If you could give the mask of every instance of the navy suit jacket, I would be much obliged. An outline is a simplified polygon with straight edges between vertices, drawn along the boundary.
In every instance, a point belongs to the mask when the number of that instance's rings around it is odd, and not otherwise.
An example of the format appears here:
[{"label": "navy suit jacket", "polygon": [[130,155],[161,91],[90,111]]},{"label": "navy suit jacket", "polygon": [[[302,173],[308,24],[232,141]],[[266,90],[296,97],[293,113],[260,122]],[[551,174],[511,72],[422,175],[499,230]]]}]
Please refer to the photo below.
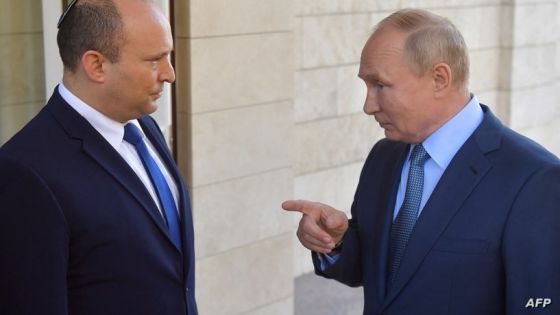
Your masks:
[{"label": "navy suit jacket", "polygon": [[119,154],[87,121],[65,102],[56,90],[47,105],[36,117],[0,149],[0,314],[132,314],[197,314],[194,287],[194,260],[192,219],[188,192],[157,125],[151,117],[139,119],[141,126],[168,168],[178,186],[183,248],[181,252],[175,248],[169,237],[164,221],[148,191],[134,172]]},{"label": "navy suit jacket", "polygon": [[[352,286],[364,286],[364,315],[443,315],[560,314],[560,162],[556,157],[537,144],[502,125],[487,107],[483,106],[484,114],[483,122],[457,153],[444,173],[420,215],[403,257],[399,271],[393,283],[388,283],[389,239],[396,193],[403,163],[409,148],[406,144],[385,139],[378,142],[371,151],[364,165],[352,207],[352,218],[345,236],[338,261],[324,271],[320,269],[317,255],[313,255],[316,273]],[[533,308],[538,298],[551,300],[551,304],[543,307],[542,302]]]}]

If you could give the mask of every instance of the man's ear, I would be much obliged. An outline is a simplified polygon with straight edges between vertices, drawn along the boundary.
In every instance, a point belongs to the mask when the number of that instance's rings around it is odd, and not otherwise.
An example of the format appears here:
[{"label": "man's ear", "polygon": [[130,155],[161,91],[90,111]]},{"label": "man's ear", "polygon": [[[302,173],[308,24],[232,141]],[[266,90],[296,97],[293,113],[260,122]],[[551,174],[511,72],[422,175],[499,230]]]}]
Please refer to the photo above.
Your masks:
[{"label": "man's ear", "polygon": [[91,80],[98,83],[104,83],[106,74],[105,71],[106,70],[103,65],[108,61],[106,57],[101,53],[93,50],[90,50],[85,52],[82,56],[81,61],[82,66],[87,77]]},{"label": "man's ear", "polygon": [[444,63],[438,63],[433,66],[432,71],[432,75],[434,91],[435,95],[440,95],[445,94],[449,87],[451,87],[453,79],[451,70],[448,64]]}]

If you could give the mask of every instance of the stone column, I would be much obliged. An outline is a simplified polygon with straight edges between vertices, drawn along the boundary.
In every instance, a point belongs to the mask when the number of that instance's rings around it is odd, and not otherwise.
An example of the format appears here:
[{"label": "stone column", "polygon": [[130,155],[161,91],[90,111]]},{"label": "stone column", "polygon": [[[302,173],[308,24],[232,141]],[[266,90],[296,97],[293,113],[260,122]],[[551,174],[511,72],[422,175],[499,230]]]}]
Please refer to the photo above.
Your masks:
[{"label": "stone column", "polygon": [[196,240],[197,266],[197,295],[201,314],[291,314],[293,309],[293,265],[292,240],[294,228],[291,217],[279,209],[281,201],[292,196],[293,172],[291,166],[291,134],[293,122],[293,76],[294,70],[293,27],[291,1],[279,0],[182,0],[175,2],[177,94],[178,116],[178,151],[180,166],[189,179],[192,192]]},{"label": "stone column", "polygon": [[0,146],[6,141],[36,114],[45,103],[43,46],[41,6],[39,1],[25,0],[23,1],[8,1],[0,11],[0,56],[2,63],[0,70]]},{"label": "stone column", "polygon": [[558,0],[543,1],[531,0],[524,1],[514,1],[511,5],[511,43],[510,47],[511,67],[509,86],[506,90],[510,101],[509,113],[510,117],[509,121],[512,128],[534,139],[555,153],[560,155],[560,142],[557,137],[560,132],[560,105],[559,101],[560,93],[560,40],[558,18],[560,10]]}]

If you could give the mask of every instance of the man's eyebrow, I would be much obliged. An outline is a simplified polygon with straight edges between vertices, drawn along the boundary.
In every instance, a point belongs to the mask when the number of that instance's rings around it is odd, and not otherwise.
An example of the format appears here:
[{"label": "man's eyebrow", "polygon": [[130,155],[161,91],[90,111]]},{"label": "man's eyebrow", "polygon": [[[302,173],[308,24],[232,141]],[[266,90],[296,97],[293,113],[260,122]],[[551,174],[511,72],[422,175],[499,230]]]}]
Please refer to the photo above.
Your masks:
[{"label": "man's eyebrow", "polygon": [[358,73],[358,77],[362,79],[362,80],[373,81],[381,80],[379,75],[376,73],[372,73],[364,74]]},{"label": "man's eyebrow", "polygon": [[148,57],[148,59],[160,59],[167,56],[172,54],[173,50],[169,50],[171,51],[160,52],[162,53],[156,53]]}]

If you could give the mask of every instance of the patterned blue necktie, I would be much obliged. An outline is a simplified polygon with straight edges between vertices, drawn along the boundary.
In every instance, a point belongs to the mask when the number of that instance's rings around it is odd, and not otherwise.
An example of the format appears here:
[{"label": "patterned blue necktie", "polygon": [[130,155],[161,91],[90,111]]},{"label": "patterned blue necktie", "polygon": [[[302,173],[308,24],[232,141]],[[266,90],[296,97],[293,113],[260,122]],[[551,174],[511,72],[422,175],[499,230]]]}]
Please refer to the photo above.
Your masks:
[{"label": "patterned blue necktie", "polygon": [[131,144],[135,147],[138,154],[153,184],[155,189],[167,223],[171,239],[177,248],[177,249],[181,250],[181,241],[178,212],[172,193],[168,185],[162,172],[148,150],[147,146],[143,140],[143,135],[139,129],[132,123],[128,123],[124,128],[124,140]]},{"label": "patterned blue necktie", "polygon": [[413,150],[410,159],[411,159],[404,200],[391,230],[391,256],[390,283],[394,280],[400,265],[402,257],[417,219],[419,209],[422,197],[424,181],[424,164],[430,157],[421,144],[417,144]]}]

